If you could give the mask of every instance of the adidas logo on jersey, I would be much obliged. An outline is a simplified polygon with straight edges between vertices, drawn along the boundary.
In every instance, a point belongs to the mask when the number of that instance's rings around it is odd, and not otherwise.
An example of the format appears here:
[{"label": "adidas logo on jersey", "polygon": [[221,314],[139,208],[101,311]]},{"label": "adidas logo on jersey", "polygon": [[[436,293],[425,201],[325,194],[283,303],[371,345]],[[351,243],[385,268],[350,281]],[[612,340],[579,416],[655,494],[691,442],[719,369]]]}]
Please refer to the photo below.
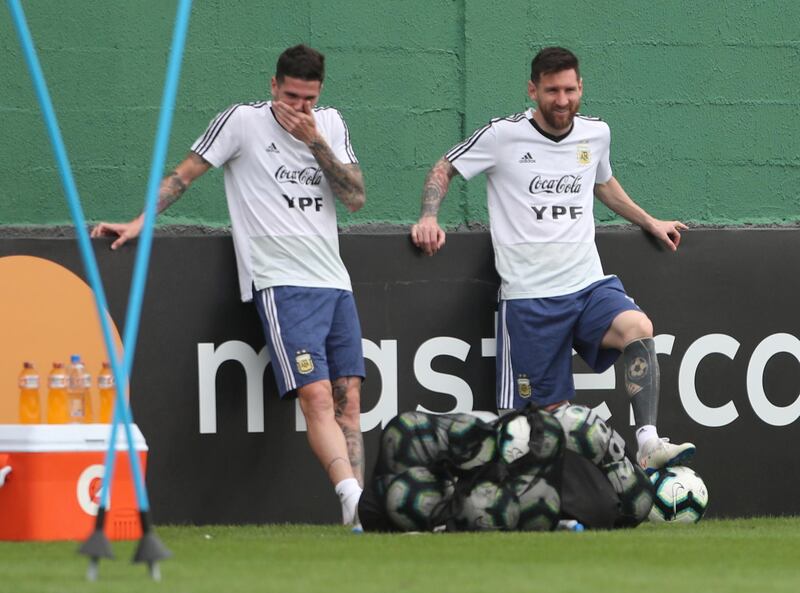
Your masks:
[{"label": "adidas logo on jersey", "polygon": [[271,142],[265,149],[266,152],[276,153],[280,153],[279,149],[277,147],[274,142]]},{"label": "adidas logo on jersey", "polygon": [[536,162],[534,158],[532,156],[530,152],[526,152],[519,160],[518,162],[520,163],[527,164],[534,163]]}]

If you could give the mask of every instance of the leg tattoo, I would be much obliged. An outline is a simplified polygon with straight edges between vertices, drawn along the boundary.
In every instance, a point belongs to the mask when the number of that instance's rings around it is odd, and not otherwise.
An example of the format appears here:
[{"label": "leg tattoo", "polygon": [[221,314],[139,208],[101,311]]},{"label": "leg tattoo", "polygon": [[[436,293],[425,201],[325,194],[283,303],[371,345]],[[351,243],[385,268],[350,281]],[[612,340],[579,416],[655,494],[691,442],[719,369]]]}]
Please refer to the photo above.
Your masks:
[{"label": "leg tattoo", "polygon": [[330,470],[333,465],[337,462],[346,462],[348,461],[341,457],[336,456],[328,464],[326,468],[326,473],[330,475]]},{"label": "leg tattoo", "polygon": [[637,429],[645,425],[656,425],[660,390],[660,372],[653,338],[642,338],[629,343],[625,347],[623,351],[623,357],[625,368],[625,386],[630,397]]},{"label": "leg tattoo", "polygon": [[348,401],[348,390],[354,387],[352,382],[360,380],[355,378],[340,378],[334,383],[333,390],[335,417],[342,430],[346,441],[349,460],[355,477],[362,487],[364,483],[364,451],[362,434],[360,429],[358,411],[353,419],[345,414]]}]

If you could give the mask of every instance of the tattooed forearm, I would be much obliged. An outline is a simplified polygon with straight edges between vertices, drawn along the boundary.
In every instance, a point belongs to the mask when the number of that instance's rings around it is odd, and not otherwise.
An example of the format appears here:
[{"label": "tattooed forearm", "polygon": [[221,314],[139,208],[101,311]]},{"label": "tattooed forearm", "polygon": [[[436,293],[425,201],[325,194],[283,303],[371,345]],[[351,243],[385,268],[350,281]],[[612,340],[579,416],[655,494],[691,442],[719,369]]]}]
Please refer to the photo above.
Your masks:
[{"label": "tattooed forearm", "polygon": [[456,171],[452,164],[443,157],[433,167],[428,174],[425,180],[422,193],[421,216],[436,216],[440,206],[448,190],[450,181],[455,176]]},{"label": "tattooed forearm", "polygon": [[181,197],[188,187],[181,179],[177,172],[173,171],[171,174],[163,179],[160,187],[157,205],[157,212],[161,213]]},{"label": "tattooed forearm", "polygon": [[345,165],[338,160],[324,139],[317,137],[309,144],[309,148],[320,166],[334,194],[352,213],[358,210],[365,204],[365,192],[362,174],[357,164]]}]

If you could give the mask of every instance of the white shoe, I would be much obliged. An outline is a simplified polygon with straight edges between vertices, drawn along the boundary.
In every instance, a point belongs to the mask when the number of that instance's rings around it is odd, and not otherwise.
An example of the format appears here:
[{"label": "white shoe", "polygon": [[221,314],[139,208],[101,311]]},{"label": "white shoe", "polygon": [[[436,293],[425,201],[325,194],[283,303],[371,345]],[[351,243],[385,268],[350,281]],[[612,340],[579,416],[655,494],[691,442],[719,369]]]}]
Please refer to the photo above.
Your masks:
[{"label": "white shoe", "polygon": [[652,438],[644,443],[637,453],[637,461],[641,468],[649,475],[662,468],[681,464],[687,461],[694,455],[696,448],[694,444],[690,443],[675,444],[670,443],[668,438]]}]

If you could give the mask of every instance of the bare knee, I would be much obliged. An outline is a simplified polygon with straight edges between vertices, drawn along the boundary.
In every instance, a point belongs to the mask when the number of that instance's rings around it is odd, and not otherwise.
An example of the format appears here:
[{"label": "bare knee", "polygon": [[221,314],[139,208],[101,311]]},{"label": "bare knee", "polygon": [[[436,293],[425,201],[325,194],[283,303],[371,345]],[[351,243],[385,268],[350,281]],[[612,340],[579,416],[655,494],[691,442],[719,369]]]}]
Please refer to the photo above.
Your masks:
[{"label": "bare knee", "polygon": [[298,397],[301,409],[305,417],[308,422],[320,422],[328,420],[334,417],[334,404],[329,383],[321,381],[298,388]]},{"label": "bare knee", "polygon": [[610,348],[615,348],[621,351],[626,345],[634,340],[653,337],[653,325],[650,319],[643,312],[639,311],[630,310],[619,314],[613,321],[611,326],[605,335],[602,342],[603,347]]},{"label": "bare knee", "polygon": [[627,329],[626,333],[623,338],[625,344],[633,340],[653,337],[654,328],[651,320],[643,313],[639,313],[632,321],[631,325]]}]

